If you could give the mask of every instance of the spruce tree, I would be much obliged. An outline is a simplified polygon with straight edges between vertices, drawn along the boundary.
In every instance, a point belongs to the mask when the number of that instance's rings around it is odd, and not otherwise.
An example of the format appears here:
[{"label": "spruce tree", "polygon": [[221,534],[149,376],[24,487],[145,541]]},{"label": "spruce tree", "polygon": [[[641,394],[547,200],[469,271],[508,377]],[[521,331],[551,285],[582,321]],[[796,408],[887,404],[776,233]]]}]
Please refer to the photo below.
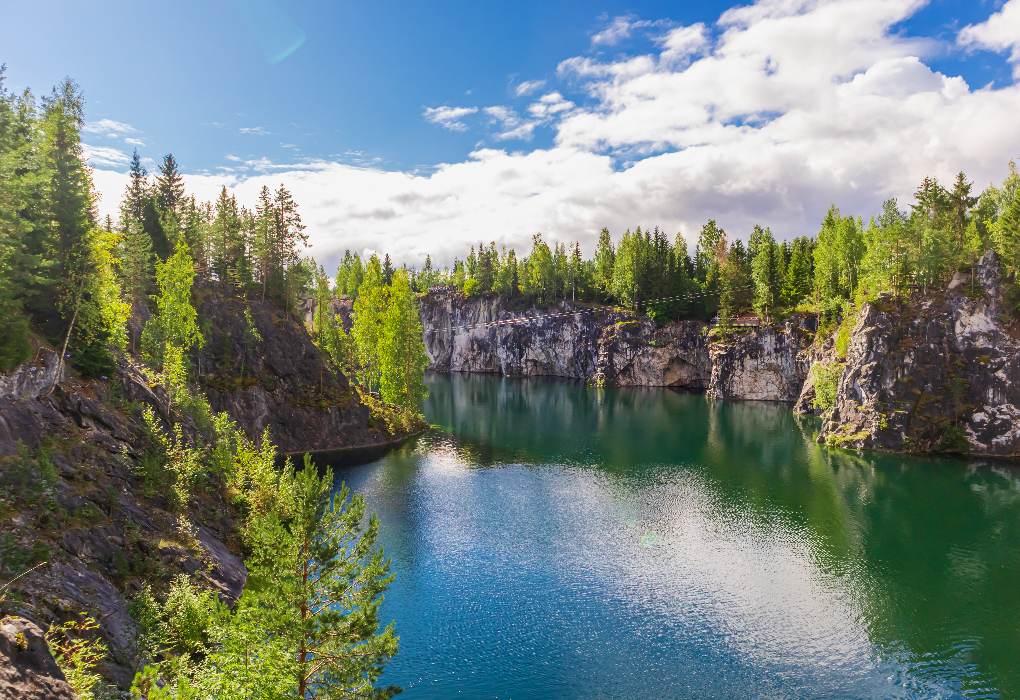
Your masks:
[{"label": "spruce tree", "polygon": [[129,182],[126,187],[123,205],[126,209],[127,213],[139,221],[144,221],[145,206],[150,194],[147,171],[141,162],[137,149],[135,147],[129,171]]},{"label": "spruce tree", "polygon": [[160,174],[156,179],[156,202],[161,213],[170,212],[180,212],[185,202],[185,191],[183,175],[179,171],[178,166],[172,154],[166,154],[160,169]]},{"label": "spruce tree", "polygon": [[611,295],[614,276],[615,253],[608,228],[603,228],[600,233],[595,256],[596,272],[595,285],[605,300]]}]

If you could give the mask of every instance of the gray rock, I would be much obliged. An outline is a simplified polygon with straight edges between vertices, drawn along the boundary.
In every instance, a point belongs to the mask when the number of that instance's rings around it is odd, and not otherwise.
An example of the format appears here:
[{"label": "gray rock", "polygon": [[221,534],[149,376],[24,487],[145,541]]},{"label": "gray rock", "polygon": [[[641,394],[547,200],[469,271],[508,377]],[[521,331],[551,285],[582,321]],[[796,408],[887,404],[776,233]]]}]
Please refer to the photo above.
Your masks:
[{"label": "gray rock", "polygon": [[37,625],[24,618],[5,617],[0,622],[0,700],[77,700],[78,696],[74,693],[50,652],[42,631]]},{"label": "gray rock", "polygon": [[1020,454],[1020,387],[1020,342],[1008,333],[1002,321],[1006,314],[998,257],[990,251],[976,264],[976,295],[970,296],[971,284],[960,284],[901,303],[890,299],[861,307],[850,340],[846,369],[840,381],[835,406],[827,417],[820,440],[852,448],[900,451],[947,451],[1010,457]]}]

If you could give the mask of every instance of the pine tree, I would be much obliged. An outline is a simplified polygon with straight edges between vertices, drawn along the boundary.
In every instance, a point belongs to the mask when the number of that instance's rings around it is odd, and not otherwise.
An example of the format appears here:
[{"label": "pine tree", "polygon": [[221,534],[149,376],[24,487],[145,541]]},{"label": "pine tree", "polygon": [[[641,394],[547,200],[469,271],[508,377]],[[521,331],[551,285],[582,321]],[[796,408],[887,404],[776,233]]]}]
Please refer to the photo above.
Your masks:
[{"label": "pine tree", "polygon": [[391,284],[393,278],[394,270],[389,254],[385,254],[382,269],[382,277],[383,283],[387,285]]},{"label": "pine tree", "polygon": [[307,454],[303,471],[286,470],[279,491],[286,501],[280,509],[254,514],[250,528],[252,547],[248,583],[237,609],[219,637],[220,648],[210,659],[211,674],[198,682],[207,687],[208,696],[232,699],[249,687],[265,687],[267,678],[272,680],[271,697],[310,698],[390,698],[401,691],[398,687],[375,688],[387,662],[399,651],[393,623],[380,633],[379,605],[393,578],[382,549],[374,549],[380,523],[374,513],[363,528],[366,513],[365,498],[344,486],[334,494],[333,472],[329,468],[321,479]]}]

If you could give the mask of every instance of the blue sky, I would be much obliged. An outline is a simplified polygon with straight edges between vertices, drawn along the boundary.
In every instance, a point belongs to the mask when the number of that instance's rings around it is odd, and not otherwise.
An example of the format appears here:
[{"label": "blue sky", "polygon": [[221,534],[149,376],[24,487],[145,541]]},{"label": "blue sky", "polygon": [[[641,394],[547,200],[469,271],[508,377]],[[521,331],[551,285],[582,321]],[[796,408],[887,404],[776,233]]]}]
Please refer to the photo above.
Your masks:
[{"label": "blue sky", "polygon": [[[113,208],[132,147],[154,162],[171,150],[202,199],[226,183],[245,201],[265,181],[293,184],[320,257],[331,259],[344,248],[387,250],[413,264],[430,251],[444,261],[470,242],[493,240],[522,248],[539,229],[556,240],[580,240],[588,247],[603,224],[619,235],[624,227],[661,225],[690,237],[709,215],[743,238],[752,220],[771,226],[781,238],[812,231],[831,199],[868,215],[885,196],[908,194],[917,176],[966,170],[986,183],[1003,175],[1018,146],[1013,133],[1001,133],[999,154],[992,143],[954,145],[950,153],[923,155],[926,147],[958,138],[964,116],[981,114],[976,102],[991,93],[998,104],[1016,99],[1013,61],[1020,9],[990,0],[764,0],[748,7],[719,2],[410,2],[391,0],[364,3],[246,0],[164,3],[86,2],[48,1],[43,21],[38,2],[9,5],[0,32],[0,62],[7,62],[8,87],[41,93],[68,74],[84,88],[91,130],[86,134],[106,210]],[[831,152],[832,164],[817,164],[818,154],[790,155],[785,145],[835,120],[812,96],[873,73],[888,104],[868,108],[868,119],[889,129],[863,142],[902,152],[841,165],[840,151],[855,161],[853,138],[835,144],[830,133],[815,146]],[[785,157],[832,175],[822,186],[798,185],[779,164]],[[753,153],[764,137],[772,145],[742,165],[724,150],[742,138]],[[629,170],[647,179],[674,178],[676,190],[625,181]],[[927,117],[912,102],[920,93],[944,95]],[[778,54],[763,74],[736,55],[758,56]],[[1005,121],[966,124],[998,136]],[[945,88],[932,77],[962,78],[966,88]],[[760,90],[773,96],[789,90],[782,99],[744,100]],[[671,38],[686,44],[666,60]],[[744,168],[768,172],[757,185]],[[688,108],[707,116],[673,119]],[[825,32],[847,33],[843,39],[825,40]],[[996,12],[1001,20],[980,30]]]}]

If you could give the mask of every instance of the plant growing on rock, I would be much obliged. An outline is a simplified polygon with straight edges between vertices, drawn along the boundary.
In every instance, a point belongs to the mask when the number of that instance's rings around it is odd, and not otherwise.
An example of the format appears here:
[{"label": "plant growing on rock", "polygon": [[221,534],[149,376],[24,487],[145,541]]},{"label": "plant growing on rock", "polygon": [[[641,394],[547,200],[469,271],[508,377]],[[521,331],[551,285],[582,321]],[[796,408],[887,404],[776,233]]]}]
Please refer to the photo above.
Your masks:
[{"label": "plant growing on rock", "polygon": [[69,684],[81,700],[96,700],[95,688],[103,679],[95,670],[98,665],[107,655],[107,648],[102,642],[90,637],[99,626],[92,617],[83,613],[76,619],[68,621],[59,626],[51,625],[45,636],[48,645]]}]

